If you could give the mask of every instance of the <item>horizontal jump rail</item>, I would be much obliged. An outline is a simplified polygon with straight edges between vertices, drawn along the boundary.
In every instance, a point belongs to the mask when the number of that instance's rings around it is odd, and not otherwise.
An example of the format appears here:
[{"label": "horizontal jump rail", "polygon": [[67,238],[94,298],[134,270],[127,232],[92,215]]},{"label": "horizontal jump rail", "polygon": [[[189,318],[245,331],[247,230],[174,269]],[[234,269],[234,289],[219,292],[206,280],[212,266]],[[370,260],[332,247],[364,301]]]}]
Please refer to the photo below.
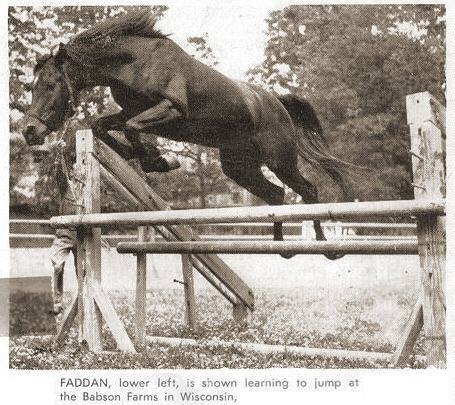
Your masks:
[{"label": "horizontal jump rail", "polygon": [[[232,342],[220,340],[208,341],[200,341],[188,338],[179,338],[155,336],[147,336],[146,338],[149,344],[160,344],[173,347],[197,347],[218,348],[216,347],[231,348],[258,353],[266,355],[275,354],[286,354],[301,357],[320,357],[328,359],[338,358],[355,361],[384,362],[390,363],[393,358],[393,353],[385,353],[361,351],[355,351],[339,349],[301,347],[292,345],[278,345],[244,342]],[[417,355],[415,359],[422,362],[425,361],[425,356]]]},{"label": "horizontal jump rail", "polygon": [[321,254],[329,252],[348,254],[374,254],[378,255],[385,254],[409,255],[419,253],[416,241],[193,241],[191,242],[122,242],[117,245],[117,251],[122,254],[126,253],[135,254],[154,253],[173,254],[201,254],[205,253],[228,254],[278,254],[282,253],[297,254]]},{"label": "horizontal jump rail", "polygon": [[445,200],[436,201],[424,200],[395,200],[391,201],[314,204],[304,204],[273,206],[238,207],[226,208],[153,211],[72,215],[55,217],[51,218],[51,225],[55,227],[71,227],[84,226],[91,227],[108,226],[115,227],[122,226],[204,224],[229,222],[233,223],[250,222],[283,222],[309,220],[346,219],[356,219],[368,217],[375,217],[433,215],[445,215]]},{"label": "horizontal jump rail", "polygon": [[[209,348],[213,349],[220,348],[229,348],[266,355],[275,354],[285,354],[300,357],[319,357],[327,359],[342,359],[354,361],[383,362],[390,363],[393,359],[394,353],[362,351],[356,351],[344,349],[317,348],[288,345],[270,344],[246,342],[218,340],[198,340],[190,338],[182,338],[158,336],[146,336],[146,341],[151,345],[161,345],[170,347],[195,348]],[[38,342],[43,339],[51,340],[53,335],[27,335],[26,340],[33,342]],[[117,355],[119,351],[108,351],[104,350],[97,353],[100,355]],[[425,363],[426,357],[422,355],[416,355],[412,357],[417,361]]]}]

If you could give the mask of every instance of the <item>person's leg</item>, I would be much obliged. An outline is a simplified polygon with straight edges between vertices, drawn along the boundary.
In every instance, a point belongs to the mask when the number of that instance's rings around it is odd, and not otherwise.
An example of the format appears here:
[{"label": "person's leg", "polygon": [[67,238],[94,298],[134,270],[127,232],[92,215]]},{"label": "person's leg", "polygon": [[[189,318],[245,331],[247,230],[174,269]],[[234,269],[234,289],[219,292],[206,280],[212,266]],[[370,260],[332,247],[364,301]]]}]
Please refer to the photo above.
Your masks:
[{"label": "person's leg", "polygon": [[56,315],[63,311],[63,283],[65,262],[75,245],[75,241],[71,231],[65,230],[57,230],[53,243],[51,247],[50,258],[53,270],[53,282],[54,304],[54,312]]}]

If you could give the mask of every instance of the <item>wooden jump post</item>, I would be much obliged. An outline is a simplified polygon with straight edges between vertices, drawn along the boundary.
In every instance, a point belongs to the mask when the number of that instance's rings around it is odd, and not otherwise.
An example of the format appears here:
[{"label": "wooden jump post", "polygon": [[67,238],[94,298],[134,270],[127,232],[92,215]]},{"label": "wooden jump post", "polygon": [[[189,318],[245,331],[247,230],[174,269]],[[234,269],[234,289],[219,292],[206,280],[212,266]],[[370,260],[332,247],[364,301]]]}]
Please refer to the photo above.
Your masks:
[{"label": "wooden jump post", "polygon": [[[195,324],[194,299],[191,266],[195,268],[234,305],[234,315],[243,322],[248,308],[253,309],[253,296],[251,290],[214,253],[324,253],[328,251],[361,254],[419,254],[421,267],[422,292],[413,310],[405,331],[394,354],[371,354],[370,358],[392,358],[396,366],[405,366],[421,328],[424,332],[427,365],[441,368],[446,366],[445,299],[445,228],[444,224],[445,206],[445,143],[442,135],[445,131],[445,109],[427,93],[419,93],[407,97],[407,111],[410,128],[415,200],[403,201],[232,208],[209,210],[164,211],[169,208],[145,183],[139,175],[116,154],[86,131],[78,139],[78,161],[84,168],[83,212],[78,215],[51,218],[54,226],[70,227],[76,226],[78,230],[78,269],[85,269],[85,278],[79,270],[79,304],[77,311],[72,307],[69,314],[79,313],[79,326],[92,351],[100,348],[99,322],[102,315],[108,322],[120,349],[128,351],[132,348],[131,342],[123,341],[126,331],[118,326],[119,321],[100,285],[99,226],[128,225],[138,226],[153,225],[168,242],[147,241],[144,229],[140,228],[138,242],[118,244],[118,251],[122,253],[134,253],[138,255],[138,281],[137,316],[136,332],[139,344],[144,345],[145,257],[146,253],[181,253],[182,257],[188,324]],[[410,215],[417,217],[418,244],[412,241],[346,241],[324,242],[287,241],[283,242],[226,242],[202,241],[182,224],[260,222],[274,222],[319,219],[350,219]],[[90,191],[92,187],[99,190],[99,172],[104,173],[107,183],[140,209],[157,210],[161,212],[134,212],[114,214],[99,214],[99,195]],[[327,350],[307,349],[314,355],[328,356]],[[359,357],[353,352],[351,358]]]},{"label": "wooden jump post", "polygon": [[[417,226],[418,246],[421,269],[422,292],[413,310],[404,335],[397,348],[395,359],[395,365],[400,366],[404,365],[423,327],[427,365],[442,368],[446,368],[446,348],[445,295],[446,249],[445,218],[429,213],[417,216]],[[427,92],[408,95],[406,100],[407,112],[407,121],[410,128],[414,192],[416,201],[445,198],[446,192],[445,171],[445,108]]]}]

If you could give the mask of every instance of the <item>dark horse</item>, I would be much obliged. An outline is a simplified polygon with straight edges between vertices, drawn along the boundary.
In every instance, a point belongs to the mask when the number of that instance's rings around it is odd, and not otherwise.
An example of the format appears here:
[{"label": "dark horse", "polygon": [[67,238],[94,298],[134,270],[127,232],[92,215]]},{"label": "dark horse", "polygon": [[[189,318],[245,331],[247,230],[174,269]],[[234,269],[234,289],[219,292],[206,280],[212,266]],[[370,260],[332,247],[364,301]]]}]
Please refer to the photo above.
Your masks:
[{"label": "dark horse", "polygon": [[[126,159],[138,157],[145,172],[172,170],[176,165],[163,157],[155,147],[144,147],[138,133],[149,133],[179,141],[184,141],[219,148],[222,170],[228,177],[270,205],[284,204],[284,189],[266,180],[261,170],[261,165],[266,165],[283,182],[299,194],[305,203],[318,203],[317,189],[299,173],[297,163],[299,155],[311,164],[323,169],[342,189],[346,199],[350,199],[350,188],[341,175],[350,165],[331,155],[314,110],[306,100],[293,95],[277,96],[251,84],[232,80],[194,59],[169,38],[155,29],[153,18],[148,12],[137,12],[104,21],[77,35],[66,45],[61,44],[52,54],[39,60],[35,69],[32,104],[27,114],[24,135],[29,145],[42,144],[47,134],[62,127],[65,120],[73,114],[80,90],[97,86],[109,86],[116,103],[122,108],[121,112],[100,118],[92,128],[95,135],[107,143]],[[123,131],[131,147],[126,148],[109,134],[110,130]],[[274,224],[274,240],[283,240],[282,224]],[[317,240],[326,240],[319,221],[314,221]],[[326,257],[333,259],[340,257],[329,252]]]}]

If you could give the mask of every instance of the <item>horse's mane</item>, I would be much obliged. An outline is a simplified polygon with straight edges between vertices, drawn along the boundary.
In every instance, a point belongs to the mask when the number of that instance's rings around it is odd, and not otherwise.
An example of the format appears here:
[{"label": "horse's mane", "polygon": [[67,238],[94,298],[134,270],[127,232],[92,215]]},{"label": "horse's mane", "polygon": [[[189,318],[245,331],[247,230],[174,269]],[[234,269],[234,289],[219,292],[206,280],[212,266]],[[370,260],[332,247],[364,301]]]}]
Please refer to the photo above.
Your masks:
[{"label": "horse's mane", "polygon": [[116,46],[119,39],[129,36],[139,36],[149,38],[167,38],[167,36],[155,28],[156,19],[150,11],[146,9],[127,13],[117,17],[109,18],[78,34],[72,38],[65,48],[68,53],[74,60],[87,65],[98,65],[100,61],[104,61],[110,57],[117,62],[121,62],[122,56],[118,54],[118,50]]}]

